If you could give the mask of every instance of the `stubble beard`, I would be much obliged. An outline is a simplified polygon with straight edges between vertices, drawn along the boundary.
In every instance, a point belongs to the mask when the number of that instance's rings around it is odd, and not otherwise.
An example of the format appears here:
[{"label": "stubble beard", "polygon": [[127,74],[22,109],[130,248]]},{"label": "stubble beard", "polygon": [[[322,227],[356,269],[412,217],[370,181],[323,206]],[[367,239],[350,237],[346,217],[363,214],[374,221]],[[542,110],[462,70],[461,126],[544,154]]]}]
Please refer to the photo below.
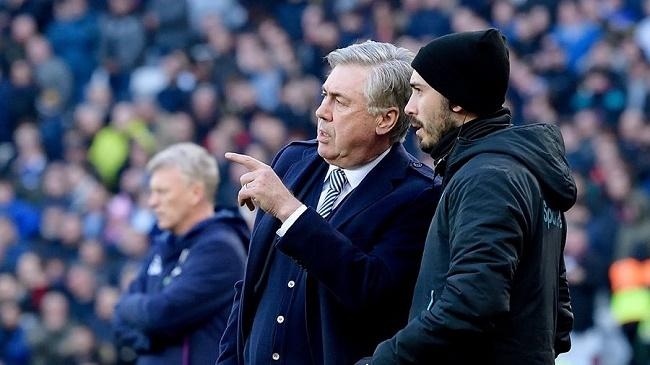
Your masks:
[{"label": "stubble beard", "polygon": [[442,103],[440,107],[438,115],[431,119],[436,119],[440,122],[438,124],[434,121],[427,123],[421,123],[425,132],[425,136],[429,136],[428,140],[421,139],[420,144],[420,149],[429,154],[433,151],[444,135],[448,133],[456,127],[456,123],[453,119],[448,103]]}]

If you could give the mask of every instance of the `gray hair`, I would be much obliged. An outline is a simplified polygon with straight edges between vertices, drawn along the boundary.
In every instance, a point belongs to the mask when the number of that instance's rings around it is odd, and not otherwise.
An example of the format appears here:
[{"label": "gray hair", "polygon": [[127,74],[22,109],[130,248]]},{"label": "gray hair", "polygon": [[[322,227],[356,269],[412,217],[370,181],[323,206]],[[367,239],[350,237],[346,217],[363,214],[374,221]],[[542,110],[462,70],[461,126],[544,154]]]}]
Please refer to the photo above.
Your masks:
[{"label": "gray hair", "polygon": [[157,170],[164,167],[178,167],[188,182],[201,182],[204,186],[205,197],[209,202],[213,202],[219,180],[219,173],[217,168],[216,159],[204,148],[196,144],[186,142],[171,145],[159,152],[151,158],[147,165],[147,171],[151,174]]},{"label": "gray hair", "polygon": [[411,51],[388,43],[379,42],[368,40],[368,41],[332,51],[325,57],[332,68],[342,64],[351,64],[371,67],[367,81],[364,87],[364,94],[368,102],[368,112],[372,115],[376,115],[392,107],[398,107],[399,115],[396,125],[390,133],[391,142],[403,141],[410,124],[410,117],[405,114],[404,109],[411,95],[410,78],[413,70],[410,64],[414,56]]}]

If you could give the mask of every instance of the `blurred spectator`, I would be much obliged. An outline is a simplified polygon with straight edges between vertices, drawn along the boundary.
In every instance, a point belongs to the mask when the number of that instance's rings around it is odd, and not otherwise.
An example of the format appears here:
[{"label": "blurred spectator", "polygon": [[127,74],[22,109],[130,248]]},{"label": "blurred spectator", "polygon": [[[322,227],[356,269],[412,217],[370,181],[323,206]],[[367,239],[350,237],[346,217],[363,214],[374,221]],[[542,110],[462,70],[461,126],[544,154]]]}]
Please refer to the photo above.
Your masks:
[{"label": "blurred spectator", "polygon": [[115,190],[118,181],[120,171],[125,167],[131,148],[131,142],[138,143],[148,150],[152,150],[155,146],[155,142],[152,135],[142,121],[137,118],[132,104],[127,102],[120,102],[115,105],[111,112],[111,120],[110,124],[102,128],[94,137],[88,153],[88,158],[100,175],[103,183]]},{"label": "blurred spectator", "polygon": [[326,54],[335,49],[339,41],[339,36],[337,27],[333,24],[326,21],[324,10],[316,4],[309,4],[302,10],[300,19],[302,38],[298,52],[298,58],[304,71],[310,74],[319,75],[324,81],[325,67],[322,61]]},{"label": "blurred spectator", "polygon": [[253,140],[259,143],[261,147],[269,151],[278,151],[285,145],[288,138],[288,132],[284,123],[279,119],[265,113],[259,112],[252,116],[249,128],[251,137]]},{"label": "blurred spectator", "polygon": [[224,107],[228,112],[235,113],[244,120],[245,125],[249,121],[251,116],[259,109],[256,102],[256,92],[252,85],[243,78],[241,77],[236,77],[228,80],[225,86],[225,93],[229,95],[228,102]]},{"label": "blurred spectator", "polygon": [[103,243],[94,239],[85,239],[79,249],[78,258],[78,262],[83,266],[92,271],[92,275],[98,286],[103,285],[117,284],[117,275],[111,255]]},{"label": "blurred spectator", "polygon": [[17,263],[20,256],[28,250],[28,245],[20,239],[14,222],[8,216],[0,216],[0,272],[6,272],[11,273],[15,272]]},{"label": "blurred spectator", "polygon": [[0,179],[0,212],[8,216],[16,226],[18,233],[19,239],[27,239],[32,238],[39,228],[39,222],[40,216],[39,212],[35,207],[19,198],[15,194],[14,186],[12,185],[10,181]]},{"label": "blurred spectator", "polygon": [[94,316],[95,308],[95,300],[96,292],[98,287],[97,282],[97,278],[94,271],[89,267],[83,264],[71,264],[67,272],[65,278],[65,287],[69,290],[70,310],[71,316],[80,323],[89,323]]},{"label": "blurred spectator", "polygon": [[[84,325],[77,325],[71,328],[70,332],[66,337],[62,345],[63,360],[66,365],[100,365],[107,363],[101,359],[95,334],[91,330],[90,328]],[[114,356],[109,359],[105,359],[106,361],[115,362]]]},{"label": "blurred spectator", "polygon": [[76,102],[80,101],[84,86],[89,80],[97,64],[97,48],[100,33],[96,16],[89,7],[86,0],[60,0],[54,2],[53,14],[55,19],[48,25],[46,34],[56,54],[62,58],[68,65],[74,76],[74,84],[72,100]]},{"label": "blurred spectator", "polygon": [[635,31],[635,39],[643,51],[645,55],[646,59],[650,59],[650,0],[639,0],[642,5],[643,13],[643,17],[637,25]]},{"label": "blurred spectator", "polygon": [[238,37],[236,42],[237,64],[240,70],[245,74],[254,90],[257,105],[264,110],[272,110],[276,108],[279,102],[278,98],[281,86],[282,76],[280,68],[273,63],[267,48],[261,41],[260,37],[254,33],[243,33]]},{"label": "blurred spectator", "polygon": [[650,194],[650,185],[646,185],[650,180],[650,161],[646,157],[650,152],[650,124],[642,111],[635,109],[628,109],[623,112],[619,121],[618,130],[618,134],[620,138],[619,142],[623,158],[626,160],[632,170],[633,178],[639,181],[640,188],[644,190],[647,194]]},{"label": "blurred spectator", "polygon": [[643,257],[629,257],[614,261],[609,269],[609,275],[612,288],[612,309],[613,315],[620,325],[629,345],[632,350],[632,356],[628,365],[644,365],[650,361],[650,346],[644,328],[648,322],[647,314],[650,310],[650,293],[648,288],[649,284],[647,278],[648,267],[650,263],[646,253]]},{"label": "blurred spectator", "polygon": [[578,88],[572,99],[572,105],[575,112],[585,109],[590,109],[599,114],[610,129],[615,129],[618,119],[626,104],[625,91],[623,87],[618,83],[614,74],[608,69],[595,67],[588,70],[583,76],[582,80],[579,81]]},{"label": "blurred spectator", "polygon": [[178,113],[160,114],[160,120],[156,124],[154,132],[156,137],[155,138],[161,148],[165,148],[173,144],[183,142],[191,142],[196,140],[196,127],[190,115],[184,112],[176,112]]},{"label": "blurred spectator", "polygon": [[117,287],[109,286],[102,286],[98,288],[95,302],[93,315],[89,320],[89,325],[93,330],[99,341],[105,346],[111,347],[113,341],[113,335],[111,322],[114,314],[114,309],[119,299],[120,291]]},{"label": "blurred spectator", "polygon": [[44,26],[49,23],[52,17],[52,13],[51,11],[53,0],[35,0],[31,1],[27,0],[8,0],[2,2],[0,5],[0,10],[4,16],[8,16],[15,17],[21,14],[27,14],[35,18],[37,22],[38,29],[43,30]]},{"label": "blurred spectator", "polygon": [[[406,33],[414,37],[426,40],[441,36],[450,32],[449,15],[452,3],[448,0],[409,0],[404,1],[403,8],[409,18],[407,20]],[[495,2],[494,9],[503,9],[508,3],[507,1]],[[506,32],[507,28],[501,26],[500,29]]]},{"label": "blurred spectator", "polygon": [[21,310],[18,304],[14,301],[0,301],[0,358],[4,365],[30,365],[31,348],[28,342],[25,328],[20,323]]},{"label": "blurred spectator", "polygon": [[310,77],[303,77],[287,80],[282,90],[280,97],[280,104],[276,110],[275,114],[286,126],[291,139],[301,139],[305,140],[310,138],[316,134],[316,124],[312,117],[315,111],[314,105],[316,105],[320,95],[320,83],[316,78]]},{"label": "blurred spectator", "polygon": [[35,123],[24,123],[17,128],[14,134],[14,140],[16,151],[15,157],[11,163],[10,168],[15,177],[16,193],[25,198],[33,201],[38,194],[41,178],[47,166],[47,157],[44,150],[44,144],[39,131]]},{"label": "blurred spectator", "polygon": [[366,18],[362,10],[351,6],[350,9],[341,9],[336,18],[338,27],[341,29],[339,44],[351,44],[362,40],[371,38],[372,26],[370,19]]},{"label": "blurred spectator", "polygon": [[556,23],[552,28],[550,34],[558,43],[563,48],[567,55],[567,66],[573,70],[577,70],[584,57],[595,42],[599,40],[603,36],[602,31],[597,23],[592,19],[586,18],[582,12],[584,8],[580,7],[578,0],[560,0],[557,10]]},{"label": "blurred spectator", "polygon": [[130,99],[129,90],[131,73],[142,60],[144,56],[146,37],[144,26],[141,18],[135,12],[136,0],[108,0],[109,13],[100,17],[99,22],[100,41],[99,46],[99,60],[105,70],[108,74],[109,82],[116,100],[121,101]]},{"label": "blurred spectator", "polygon": [[38,321],[28,331],[28,338],[30,345],[33,349],[32,365],[68,365],[67,358],[68,351],[66,342],[72,333],[75,326],[70,318],[69,303],[67,299],[62,293],[55,291],[49,291],[44,295],[40,304]]},{"label": "blurred spectator", "polygon": [[84,101],[97,107],[104,113],[108,115],[114,102],[114,97],[110,84],[101,78],[96,79],[92,79],[86,86],[84,90]]},{"label": "blurred spectator", "polygon": [[[292,1],[276,1],[275,3],[269,2],[264,3],[252,1],[246,1],[247,7],[252,8],[253,12],[257,12],[262,7],[261,11],[267,14],[271,13],[273,19],[276,19],[281,28],[285,30],[292,41],[298,42],[302,42],[303,38],[303,31],[301,23],[302,14],[308,5],[310,1],[302,0],[294,0]],[[347,3],[354,3],[357,1],[353,0]],[[350,9],[340,9],[342,12]]]},{"label": "blurred spectator", "polygon": [[59,104],[63,107],[69,106],[74,80],[70,69],[64,61],[53,53],[50,43],[45,37],[38,35],[30,38],[26,45],[27,56],[30,63],[34,69],[34,78],[39,89],[45,92],[51,92],[57,99]]},{"label": "blurred spectator", "polygon": [[8,69],[11,64],[18,60],[23,60],[25,57],[27,44],[30,39],[37,34],[37,26],[34,19],[31,15],[23,13],[15,16],[11,21],[9,36],[1,45],[2,53],[0,57],[0,65],[4,70]]},{"label": "blurred spectator", "polygon": [[79,248],[83,238],[83,226],[81,217],[79,213],[72,211],[66,211],[61,218],[60,227],[59,241],[54,253],[54,257],[62,260],[67,264],[68,264],[76,260]]},{"label": "blurred spectator", "polygon": [[626,78],[627,107],[633,109],[637,109],[643,112],[647,115],[650,111],[650,69],[648,64],[645,59],[645,56],[640,56],[630,61],[626,66],[626,73],[624,70],[623,74]]},{"label": "blurred spectator", "polygon": [[164,55],[172,51],[186,48],[191,37],[191,31],[189,27],[189,15],[188,2],[185,0],[151,0],[146,2],[146,9],[143,18],[144,25],[149,34],[151,41],[150,48],[155,55]]},{"label": "blurred spectator", "polygon": [[[545,37],[540,43],[540,47],[530,59],[530,63],[533,68],[534,72],[538,74],[546,81],[551,105],[560,115],[565,115],[571,112],[571,99],[578,82],[576,74],[567,67],[567,58],[565,50],[551,37]],[[513,94],[510,90],[508,94]]]},{"label": "blurred spectator", "polygon": [[214,87],[208,83],[203,85],[199,85],[192,93],[190,99],[190,115],[191,115],[194,127],[194,141],[202,145],[208,133],[216,124],[219,118],[219,102],[217,93]]},{"label": "blurred spectator", "polygon": [[275,21],[271,20],[267,20],[260,23],[257,32],[266,48],[272,64],[276,65],[278,71],[283,78],[282,81],[286,81],[286,77],[293,76],[299,76],[301,71],[299,63],[291,44],[290,39],[286,31],[279,27]]},{"label": "blurred spectator", "polygon": [[0,145],[2,149],[0,152],[0,171],[5,171],[7,162],[11,158],[12,148],[10,145],[11,139],[13,135],[15,127],[14,120],[10,113],[9,106],[10,102],[9,98],[10,90],[10,85],[4,70],[1,71],[0,78]]},{"label": "blurred spectator", "polygon": [[[385,42],[394,42],[397,36],[398,26],[392,4],[388,1],[378,1],[372,3],[371,8],[372,15],[374,39]],[[332,29],[329,25],[331,23],[324,23],[321,30],[324,32],[329,31],[331,37],[336,37],[338,41],[339,34],[337,28]]]},{"label": "blurred spectator", "polygon": [[27,122],[34,122],[37,115],[36,106],[36,97],[39,91],[38,87],[34,81],[31,66],[23,59],[17,59],[10,64],[9,71],[9,81],[8,96],[11,101],[8,106],[9,117],[10,119],[9,124],[15,126]]},{"label": "blurred spectator", "polygon": [[20,256],[17,264],[16,275],[19,285],[24,288],[25,292],[21,300],[21,306],[25,311],[34,312],[39,311],[43,297],[49,289],[50,284],[45,274],[41,258],[35,253],[28,252]]},{"label": "blurred spectator", "polygon": [[567,270],[567,278],[569,285],[571,295],[572,307],[574,311],[574,324],[573,329],[576,334],[583,334],[587,331],[594,328],[596,316],[596,309],[595,307],[597,290],[607,287],[607,281],[606,264],[599,255],[592,251],[589,242],[589,237],[585,229],[577,224],[570,224],[567,229],[567,237],[565,251],[565,262]]},{"label": "blurred spectator", "polygon": [[608,190],[619,206],[619,213],[620,225],[615,244],[615,249],[614,258],[619,259],[629,257],[650,256],[650,198],[647,192],[639,189],[634,189],[631,183],[631,178],[627,175],[620,175],[609,180],[608,186]]},{"label": "blurred spectator", "polygon": [[[205,25],[205,43],[198,44],[192,48],[191,52],[192,56],[195,61],[198,72],[198,77],[204,76],[202,82],[212,82],[222,96],[224,95],[224,88],[228,79],[241,72],[236,64],[235,45],[235,35],[216,17],[206,18]],[[210,72],[208,80],[208,75],[200,75]]]},{"label": "blurred spectator", "polygon": [[11,273],[0,273],[0,302],[9,302],[14,301],[19,303],[25,294],[24,287],[21,286],[15,276]]},{"label": "blurred spectator", "polygon": [[104,111],[97,105],[89,103],[81,103],[76,105],[73,116],[73,122],[76,129],[80,134],[83,139],[83,143],[88,146],[91,144],[93,138],[100,130],[103,126],[105,117]]},{"label": "blurred spectator", "polygon": [[229,29],[236,29],[242,27],[247,19],[248,15],[246,9],[241,6],[238,0],[222,0],[218,1],[206,0],[183,0],[188,2],[189,10],[189,17],[192,28],[195,32],[199,32],[206,18],[215,14]]},{"label": "blurred spectator", "polygon": [[195,85],[193,76],[188,71],[188,65],[189,61],[186,54],[181,51],[175,51],[165,56],[161,61],[161,66],[166,76],[166,86],[156,94],[157,101],[162,109],[168,112],[177,112],[186,109],[189,104],[189,96],[192,90]]}]

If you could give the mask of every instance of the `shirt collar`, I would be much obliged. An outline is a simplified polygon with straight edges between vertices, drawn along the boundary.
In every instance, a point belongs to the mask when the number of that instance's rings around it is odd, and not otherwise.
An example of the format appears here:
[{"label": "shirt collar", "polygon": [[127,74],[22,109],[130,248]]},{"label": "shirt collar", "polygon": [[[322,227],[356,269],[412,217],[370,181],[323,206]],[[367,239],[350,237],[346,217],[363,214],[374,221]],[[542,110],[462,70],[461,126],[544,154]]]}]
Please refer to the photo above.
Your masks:
[{"label": "shirt collar", "polygon": [[[373,160],[365,164],[355,168],[351,169],[343,169],[347,179],[352,189],[356,188],[373,168],[389,153],[392,148],[392,146],[385,151]],[[329,178],[330,174],[333,170],[338,168],[339,166],[329,165],[328,171],[326,175],[325,182]]]}]

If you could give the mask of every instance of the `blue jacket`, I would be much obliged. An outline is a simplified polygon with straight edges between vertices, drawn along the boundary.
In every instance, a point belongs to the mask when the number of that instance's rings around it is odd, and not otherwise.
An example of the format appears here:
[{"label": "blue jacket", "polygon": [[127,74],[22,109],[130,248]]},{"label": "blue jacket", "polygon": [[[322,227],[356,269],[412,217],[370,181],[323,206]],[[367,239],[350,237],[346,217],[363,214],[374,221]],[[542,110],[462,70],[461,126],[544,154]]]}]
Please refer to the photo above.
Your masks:
[{"label": "blue jacket", "polygon": [[[307,272],[307,283],[305,291],[307,327],[310,357],[302,364],[351,364],[365,353],[370,353],[381,339],[386,338],[406,323],[410,299],[418,269],[427,229],[436,206],[438,189],[434,187],[432,171],[407,153],[401,144],[395,144],[390,152],[343,201],[327,221],[312,208],[303,213],[282,238],[276,239],[280,221],[268,214],[258,215],[253,232],[245,277],[236,287],[237,291],[228,326],[221,343],[218,365],[243,364],[243,348],[250,331],[264,287],[268,264],[267,257],[276,249],[287,255]],[[324,179],[328,164],[317,154],[317,142],[293,142],[279,152],[273,163],[273,169],[301,202],[309,192],[302,188],[312,179]],[[276,316],[275,312],[262,315]]]},{"label": "blue jacket", "polygon": [[115,309],[114,324],[118,345],[130,347],[138,352],[138,365],[188,364],[195,365],[213,365],[217,358],[219,341],[224,330],[232,302],[234,283],[243,277],[245,258],[245,248],[248,244],[249,232],[244,220],[236,213],[226,210],[220,210],[212,217],[199,223],[183,236],[177,238],[166,232],[155,237],[151,253],[137,277],[131,284],[127,293],[123,294]]}]

